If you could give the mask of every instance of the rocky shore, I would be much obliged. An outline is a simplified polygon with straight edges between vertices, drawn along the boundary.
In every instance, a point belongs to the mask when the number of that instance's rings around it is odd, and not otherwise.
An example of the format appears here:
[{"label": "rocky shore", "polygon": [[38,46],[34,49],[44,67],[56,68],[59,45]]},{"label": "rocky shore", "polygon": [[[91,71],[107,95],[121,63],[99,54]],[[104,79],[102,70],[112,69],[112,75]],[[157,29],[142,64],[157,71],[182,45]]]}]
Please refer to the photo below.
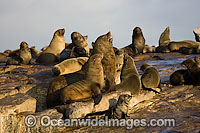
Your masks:
[{"label": "rocky shore", "polygon": [[123,132],[121,131],[139,132],[199,132],[200,128],[200,87],[191,85],[187,86],[171,86],[169,80],[170,74],[181,67],[180,62],[188,58],[192,58],[196,55],[184,55],[176,52],[172,53],[153,53],[143,54],[135,57],[135,61],[137,69],[144,63],[150,64],[157,68],[161,77],[162,88],[163,90],[158,94],[153,93],[149,94],[147,98],[137,102],[129,111],[129,118],[136,119],[148,118],[148,120],[152,118],[157,119],[168,118],[172,118],[176,120],[176,127],[157,127],[148,126],[142,127],[134,127],[128,131],[125,127],[62,127],[54,126],[42,127],[39,120],[34,127],[28,127],[25,123],[26,116],[31,114],[38,120],[43,116],[47,115],[53,119],[59,119],[64,118],[62,111],[58,108],[46,109],[46,97],[49,84],[50,81],[55,78],[51,71],[53,65],[10,65],[6,66],[4,61],[1,61],[0,66],[0,132],[62,132],[66,131],[81,132]]}]

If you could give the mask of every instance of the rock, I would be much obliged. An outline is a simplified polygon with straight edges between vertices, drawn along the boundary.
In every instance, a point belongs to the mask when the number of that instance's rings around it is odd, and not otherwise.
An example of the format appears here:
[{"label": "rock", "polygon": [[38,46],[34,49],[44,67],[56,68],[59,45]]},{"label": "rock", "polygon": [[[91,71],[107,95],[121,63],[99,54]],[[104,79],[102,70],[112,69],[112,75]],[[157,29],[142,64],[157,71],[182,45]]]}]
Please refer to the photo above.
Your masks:
[{"label": "rock", "polygon": [[[94,103],[92,99],[90,99],[80,102],[76,102],[69,104],[58,106],[54,107],[60,112],[64,113],[66,118],[74,119],[75,118],[84,118],[86,115],[94,113],[106,111],[115,106],[117,103],[119,96],[125,94],[131,95],[132,94],[128,91],[114,91],[116,92],[111,92],[103,95],[102,99],[98,105],[94,106]],[[129,104],[129,108],[131,108],[138,103],[142,101],[151,99],[152,98],[156,95],[153,91],[147,91],[143,90],[142,93],[137,96],[133,96]],[[158,90],[157,90],[158,92],[160,91]]]},{"label": "rock", "polygon": [[193,32],[195,36],[195,40],[198,42],[200,42],[200,27],[198,27],[194,29]]},{"label": "rock", "polygon": [[137,55],[133,58],[134,60],[135,61],[139,61],[146,60],[151,58],[151,56],[147,54],[143,54],[141,55]]},{"label": "rock", "polygon": [[[51,133],[58,132],[65,132],[70,129],[63,126],[62,127],[58,126],[50,126],[49,123],[50,121],[47,121],[48,120],[44,118],[46,117],[47,119],[47,116],[49,120],[59,120],[64,116],[55,109],[50,109],[38,113],[32,114],[29,112],[27,112],[15,115],[10,115],[2,117],[1,120],[3,120],[3,123],[0,122],[0,129],[1,133],[7,133],[18,132],[18,133],[22,132],[26,132],[31,133],[40,132],[44,133],[47,132]],[[27,123],[28,123],[27,119],[25,118],[36,118],[34,119],[29,119],[32,121],[28,121],[30,122],[30,126],[29,127]],[[34,124],[34,120],[36,120],[36,122],[34,126],[32,128],[31,123]],[[41,121],[41,120],[43,120],[45,121]],[[42,122],[44,123],[42,124],[41,122]],[[45,122],[49,122],[47,123]]]},{"label": "rock", "polygon": [[105,111],[109,109],[111,107],[115,106],[117,102],[119,96],[123,94],[132,94],[128,91],[118,91],[116,92],[111,92],[103,95],[102,99],[99,104],[94,107],[94,103],[93,99],[87,99],[86,101],[80,102],[76,102],[69,104],[58,106],[54,107],[60,112],[64,113],[66,118],[74,119],[75,118],[83,118],[88,114],[94,113],[97,112]]},{"label": "rock", "polygon": [[18,90],[16,89],[0,89],[0,99],[5,98],[7,96],[13,95],[18,93]]},{"label": "rock", "polygon": [[36,99],[33,98],[27,95],[20,93],[13,95],[5,97],[6,98],[0,99],[0,114],[17,114],[23,112],[30,112],[34,113],[36,109]]},{"label": "rock", "polygon": [[168,45],[170,42],[170,27],[168,26],[165,30],[160,36],[159,41],[159,46],[168,46]]}]

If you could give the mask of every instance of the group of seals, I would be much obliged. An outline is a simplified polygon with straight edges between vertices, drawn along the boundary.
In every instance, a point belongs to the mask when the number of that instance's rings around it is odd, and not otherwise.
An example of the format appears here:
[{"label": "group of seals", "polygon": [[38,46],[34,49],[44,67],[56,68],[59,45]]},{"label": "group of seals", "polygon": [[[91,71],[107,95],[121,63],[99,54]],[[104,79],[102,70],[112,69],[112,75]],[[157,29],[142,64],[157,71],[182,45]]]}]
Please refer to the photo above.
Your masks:
[{"label": "group of seals", "polygon": [[8,59],[6,63],[6,65],[12,65],[25,64],[25,65],[29,64],[32,58],[31,52],[29,48],[27,43],[23,41],[24,42],[21,42],[19,51],[19,55],[13,56]]},{"label": "group of seals", "polygon": [[132,38],[132,43],[129,45],[121,49],[125,50],[124,51],[124,52],[133,57],[134,56],[138,54],[142,53],[145,46],[145,39],[143,35],[142,31],[140,27],[135,27],[133,31]]},{"label": "group of seals", "polygon": [[39,63],[46,64],[52,64],[58,61],[58,55],[62,52],[65,47],[65,42],[64,37],[65,29],[58,29],[54,34],[54,35],[49,45],[39,56],[36,61]]}]

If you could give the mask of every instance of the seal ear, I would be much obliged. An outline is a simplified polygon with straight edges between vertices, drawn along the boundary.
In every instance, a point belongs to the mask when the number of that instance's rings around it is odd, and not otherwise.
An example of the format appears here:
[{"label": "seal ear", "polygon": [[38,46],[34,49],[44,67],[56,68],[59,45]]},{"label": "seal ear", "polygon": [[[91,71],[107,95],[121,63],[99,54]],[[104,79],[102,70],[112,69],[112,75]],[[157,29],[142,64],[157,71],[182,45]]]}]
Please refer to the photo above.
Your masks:
[{"label": "seal ear", "polygon": [[88,38],[88,36],[83,36],[85,39],[86,41]]},{"label": "seal ear", "polygon": [[83,65],[87,62],[86,61],[82,59],[78,59],[78,63],[82,65]]},{"label": "seal ear", "polygon": [[113,40],[113,38],[110,38],[109,41],[111,44]]}]

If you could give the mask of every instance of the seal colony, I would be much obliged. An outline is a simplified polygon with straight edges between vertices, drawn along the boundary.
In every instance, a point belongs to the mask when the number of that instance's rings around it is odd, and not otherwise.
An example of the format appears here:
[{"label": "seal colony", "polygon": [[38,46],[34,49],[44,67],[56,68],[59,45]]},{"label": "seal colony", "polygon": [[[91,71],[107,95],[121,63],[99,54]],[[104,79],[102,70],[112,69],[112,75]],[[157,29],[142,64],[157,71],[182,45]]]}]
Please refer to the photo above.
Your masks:
[{"label": "seal colony", "polygon": [[[56,76],[49,84],[46,100],[47,108],[52,108],[58,105],[62,105],[74,102],[83,101],[86,99],[93,99],[94,103],[94,106],[98,106],[105,94],[109,92],[122,90],[131,92],[131,95],[121,95],[112,113],[111,117],[121,119],[127,114],[128,104],[132,97],[139,95],[141,91],[148,89],[154,92],[154,88],[160,88],[161,81],[159,73],[156,67],[145,63],[141,65],[140,70],[142,71],[142,75],[140,75],[135,65],[134,56],[146,53],[159,52],[164,53],[177,51],[184,54],[189,54],[200,53],[200,42],[193,41],[189,40],[185,40],[177,42],[170,40],[170,29],[168,26],[161,35],[159,39],[159,46],[157,47],[145,44],[145,39],[141,27],[135,27],[133,31],[131,44],[118,49],[113,46],[113,38],[110,32],[100,35],[92,44],[92,48],[90,49],[87,40],[88,36],[84,36],[77,32],[71,32],[71,43],[66,43],[64,37],[65,29],[60,29],[56,30],[50,43],[48,46],[43,47],[42,51],[37,51],[33,45],[30,49],[25,41],[21,42],[20,48],[12,51],[11,50],[7,50],[0,54],[0,58],[10,57],[6,61],[6,65],[25,65],[32,64],[32,57],[36,58],[36,64],[41,65],[48,65],[52,67],[52,76]],[[170,75],[169,79],[172,85],[183,85],[185,84],[200,85],[200,57],[196,57],[193,59],[187,59],[180,64],[185,68],[176,71]],[[195,36],[198,41],[197,37],[198,32],[194,29]]]}]

